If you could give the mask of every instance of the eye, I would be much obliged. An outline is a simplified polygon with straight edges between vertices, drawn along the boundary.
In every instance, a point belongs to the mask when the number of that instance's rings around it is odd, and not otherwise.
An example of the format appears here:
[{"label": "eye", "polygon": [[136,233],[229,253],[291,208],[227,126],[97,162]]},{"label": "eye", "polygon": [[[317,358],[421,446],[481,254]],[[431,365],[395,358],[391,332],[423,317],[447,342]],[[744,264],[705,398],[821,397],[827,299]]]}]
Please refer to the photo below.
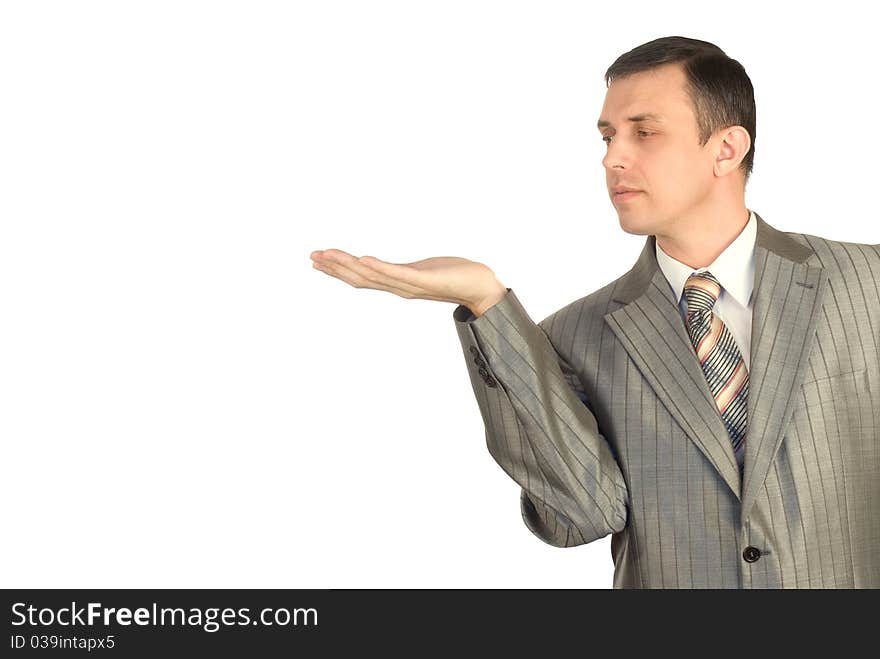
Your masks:
[{"label": "eye", "polygon": [[[655,133],[643,130],[636,131],[640,136],[644,135],[646,137],[654,134]],[[612,136],[604,136],[603,138],[602,136],[602,141],[607,144],[611,143],[608,141],[610,140]]]}]

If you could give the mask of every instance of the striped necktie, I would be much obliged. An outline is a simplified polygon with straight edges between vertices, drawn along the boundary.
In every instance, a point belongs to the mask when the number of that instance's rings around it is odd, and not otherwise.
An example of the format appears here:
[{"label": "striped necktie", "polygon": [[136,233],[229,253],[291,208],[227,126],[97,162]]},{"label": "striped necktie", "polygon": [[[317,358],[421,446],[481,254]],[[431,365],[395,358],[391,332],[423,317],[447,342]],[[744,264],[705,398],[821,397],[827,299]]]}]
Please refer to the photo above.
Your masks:
[{"label": "striped necktie", "polygon": [[720,293],[721,287],[717,279],[708,271],[692,273],[685,284],[683,293],[688,305],[686,327],[714,398],[732,442],[741,477],[743,473],[747,422],[747,404],[749,388],[747,368],[730,331],[712,309]]}]

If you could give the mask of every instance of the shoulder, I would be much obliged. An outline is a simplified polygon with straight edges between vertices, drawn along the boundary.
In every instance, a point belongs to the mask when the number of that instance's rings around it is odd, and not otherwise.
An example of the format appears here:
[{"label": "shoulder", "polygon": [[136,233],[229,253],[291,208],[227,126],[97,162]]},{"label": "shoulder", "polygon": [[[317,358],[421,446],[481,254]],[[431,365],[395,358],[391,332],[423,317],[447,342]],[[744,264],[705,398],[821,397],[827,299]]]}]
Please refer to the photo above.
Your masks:
[{"label": "shoulder", "polygon": [[870,317],[874,318],[880,308],[880,245],[833,240],[809,234],[790,233],[791,238],[811,248],[812,252],[805,264],[821,268],[832,292],[832,299],[836,299],[839,294],[843,294],[850,304],[854,304]]},{"label": "shoulder", "polygon": [[560,335],[566,327],[589,325],[597,320],[602,320],[606,314],[618,308],[620,304],[613,301],[615,294],[620,282],[630,273],[628,272],[599,289],[572,302],[555,311],[539,322],[538,325],[551,337]]},{"label": "shoulder", "polygon": [[880,245],[833,240],[816,235],[790,232],[785,233],[792,238],[810,248],[814,252],[809,260],[809,264],[824,267],[830,276],[839,275],[846,275],[855,273],[880,280]]}]

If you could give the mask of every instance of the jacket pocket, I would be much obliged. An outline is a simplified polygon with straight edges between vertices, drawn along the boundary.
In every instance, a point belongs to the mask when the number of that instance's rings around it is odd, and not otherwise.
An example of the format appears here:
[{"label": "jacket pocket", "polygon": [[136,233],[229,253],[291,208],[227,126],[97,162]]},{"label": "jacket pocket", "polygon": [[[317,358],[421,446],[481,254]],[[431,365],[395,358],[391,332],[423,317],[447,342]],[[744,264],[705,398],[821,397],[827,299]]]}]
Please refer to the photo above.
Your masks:
[{"label": "jacket pocket", "polygon": [[801,386],[800,398],[798,407],[809,408],[834,400],[846,400],[852,397],[856,399],[863,398],[869,389],[866,367],[855,371],[847,372],[805,382]]}]

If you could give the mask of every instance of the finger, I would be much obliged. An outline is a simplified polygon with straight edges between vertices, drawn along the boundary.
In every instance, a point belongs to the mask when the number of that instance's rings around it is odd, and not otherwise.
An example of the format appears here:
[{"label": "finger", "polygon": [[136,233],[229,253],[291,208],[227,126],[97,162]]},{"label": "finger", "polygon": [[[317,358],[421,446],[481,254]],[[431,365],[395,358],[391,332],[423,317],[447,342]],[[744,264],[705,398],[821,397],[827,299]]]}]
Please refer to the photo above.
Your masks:
[{"label": "finger", "polygon": [[[331,263],[339,267],[345,268],[348,272],[360,279],[365,286],[373,288],[377,286],[381,288],[392,288],[404,291],[416,296],[421,296],[427,291],[422,287],[388,274],[378,269],[373,264],[395,265],[388,264],[372,257],[364,257],[358,258],[341,250],[325,250],[321,260],[323,264]],[[401,270],[406,270],[405,266],[395,266]]]},{"label": "finger", "polygon": [[398,264],[385,261],[372,256],[362,256],[359,260],[362,264],[370,268],[382,276],[390,278],[398,282],[398,285],[405,285],[424,290],[427,284],[424,273],[408,264]]},{"label": "finger", "polygon": [[356,288],[370,288],[376,290],[384,290],[405,298],[411,298],[415,296],[410,292],[392,285],[382,285],[366,280],[362,277],[348,268],[336,262],[314,262],[312,266],[329,275],[341,280]]},{"label": "finger", "polygon": [[359,263],[364,265],[375,273],[374,278],[380,281],[386,279],[392,282],[397,286],[406,290],[413,290],[418,298],[423,299],[449,302],[449,298],[428,295],[423,273],[407,264],[396,264],[384,261],[372,256],[363,256],[358,259]]},{"label": "finger", "polygon": [[[314,262],[313,267],[324,272],[329,275],[342,280],[355,287],[367,287],[365,286],[359,286],[353,281],[351,277],[346,275],[345,268],[340,266],[324,264],[318,262]],[[377,288],[374,290],[385,290],[404,298],[410,299],[414,298],[437,301],[450,301],[445,298],[421,293],[415,295],[405,290],[397,288],[393,286],[386,286],[383,288]]]}]

